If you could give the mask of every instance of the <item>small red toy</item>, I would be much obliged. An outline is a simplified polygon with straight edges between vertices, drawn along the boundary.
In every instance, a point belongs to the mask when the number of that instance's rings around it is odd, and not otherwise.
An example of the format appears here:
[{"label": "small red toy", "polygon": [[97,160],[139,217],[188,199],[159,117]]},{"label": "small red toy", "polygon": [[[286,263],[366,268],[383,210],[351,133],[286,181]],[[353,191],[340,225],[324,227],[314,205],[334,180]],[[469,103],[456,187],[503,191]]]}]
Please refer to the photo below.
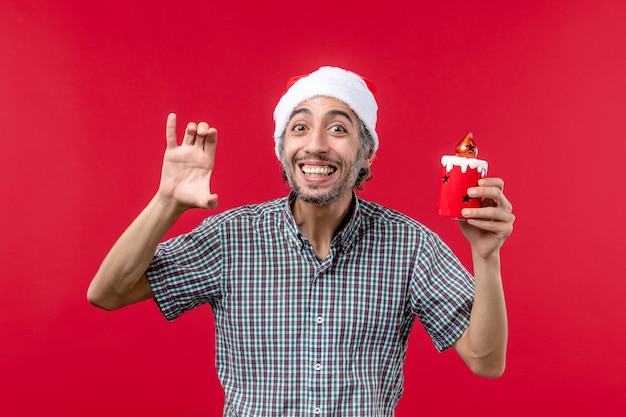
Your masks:
[{"label": "small red toy", "polygon": [[476,198],[470,198],[467,193],[468,189],[478,185],[478,180],[487,175],[488,163],[483,160],[477,159],[478,149],[473,139],[473,135],[470,131],[466,136],[456,147],[456,155],[444,155],[441,160],[442,168],[440,193],[438,204],[438,214],[443,216],[461,220],[464,219],[461,213],[463,208],[474,208],[481,207],[481,200]]}]

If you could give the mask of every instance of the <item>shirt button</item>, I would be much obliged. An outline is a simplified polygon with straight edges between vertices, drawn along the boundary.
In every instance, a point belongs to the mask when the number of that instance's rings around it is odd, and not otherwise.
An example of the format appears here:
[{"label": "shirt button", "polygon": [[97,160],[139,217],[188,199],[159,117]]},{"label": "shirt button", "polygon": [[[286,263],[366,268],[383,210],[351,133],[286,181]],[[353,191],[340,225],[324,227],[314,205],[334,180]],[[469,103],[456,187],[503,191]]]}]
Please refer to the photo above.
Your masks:
[{"label": "shirt button", "polygon": [[322,316],[318,316],[316,319],[316,323],[318,324],[322,324],[324,321],[323,317]]},{"label": "shirt button", "polygon": [[321,414],[321,409],[319,407],[315,407],[313,411],[315,412],[313,413],[317,415]]},{"label": "shirt button", "polygon": [[320,371],[322,369],[322,365],[320,363],[316,363],[314,366],[314,369],[318,371]]}]

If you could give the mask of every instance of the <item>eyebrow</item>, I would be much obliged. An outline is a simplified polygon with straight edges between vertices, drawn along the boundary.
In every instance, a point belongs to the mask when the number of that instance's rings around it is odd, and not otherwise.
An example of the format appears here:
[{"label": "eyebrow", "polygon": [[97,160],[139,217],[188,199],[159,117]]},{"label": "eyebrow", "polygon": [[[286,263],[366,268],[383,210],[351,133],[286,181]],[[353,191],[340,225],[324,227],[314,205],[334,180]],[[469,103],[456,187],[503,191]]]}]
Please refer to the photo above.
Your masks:
[{"label": "eyebrow", "polygon": [[[354,126],[353,120],[350,116],[350,114],[345,111],[337,109],[334,109],[327,112],[326,116],[341,116],[345,117],[349,121],[352,126]],[[292,118],[299,114],[303,113],[308,115],[312,114],[310,110],[306,108],[298,108],[293,110],[290,115],[288,120],[291,121]]]},{"label": "eyebrow", "polygon": [[354,126],[352,119],[348,113],[342,110],[335,109],[328,112],[327,115],[336,116],[341,116],[345,117],[349,121],[352,126]]},{"label": "eyebrow", "polygon": [[306,108],[297,108],[293,110],[290,115],[288,121],[291,121],[292,118],[297,115],[302,113],[311,114],[310,110],[309,110]]}]

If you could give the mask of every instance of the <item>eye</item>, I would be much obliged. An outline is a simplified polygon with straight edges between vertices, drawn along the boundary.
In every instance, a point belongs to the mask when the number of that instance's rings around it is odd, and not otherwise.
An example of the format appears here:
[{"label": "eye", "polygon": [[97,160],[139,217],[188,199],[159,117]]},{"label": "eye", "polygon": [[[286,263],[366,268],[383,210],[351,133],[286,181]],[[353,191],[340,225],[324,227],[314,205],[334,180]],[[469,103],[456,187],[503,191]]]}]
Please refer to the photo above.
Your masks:
[{"label": "eye", "polygon": [[306,130],[306,126],[303,124],[295,124],[292,128],[291,130],[295,132],[302,132]]},{"label": "eye", "polygon": [[330,130],[335,133],[345,133],[348,131],[341,125],[334,125],[332,126],[331,126]]}]

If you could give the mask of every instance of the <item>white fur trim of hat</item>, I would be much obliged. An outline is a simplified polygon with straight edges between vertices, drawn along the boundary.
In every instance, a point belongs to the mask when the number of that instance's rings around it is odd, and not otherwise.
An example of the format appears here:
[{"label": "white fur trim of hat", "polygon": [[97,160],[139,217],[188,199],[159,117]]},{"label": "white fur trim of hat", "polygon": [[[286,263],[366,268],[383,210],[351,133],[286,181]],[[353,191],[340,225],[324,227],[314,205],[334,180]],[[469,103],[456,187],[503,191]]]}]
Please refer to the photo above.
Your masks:
[{"label": "white fur trim of hat", "polygon": [[305,76],[292,78],[288,84],[288,88],[280,99],[274,111],[275,130],[274,134],[276,155],[279,156],[279,138],[283,135],[292,112],[297,106],[314,97],[321,96],[334,98],[348,105],[362,121],[374,140],[374,152],[378,149],[379,143],[378,137],[375,129],[377,120],[377,112],[378,106],[373,93],[374,86],[370,81],[352,72],[336,67],[325,66]]}]

